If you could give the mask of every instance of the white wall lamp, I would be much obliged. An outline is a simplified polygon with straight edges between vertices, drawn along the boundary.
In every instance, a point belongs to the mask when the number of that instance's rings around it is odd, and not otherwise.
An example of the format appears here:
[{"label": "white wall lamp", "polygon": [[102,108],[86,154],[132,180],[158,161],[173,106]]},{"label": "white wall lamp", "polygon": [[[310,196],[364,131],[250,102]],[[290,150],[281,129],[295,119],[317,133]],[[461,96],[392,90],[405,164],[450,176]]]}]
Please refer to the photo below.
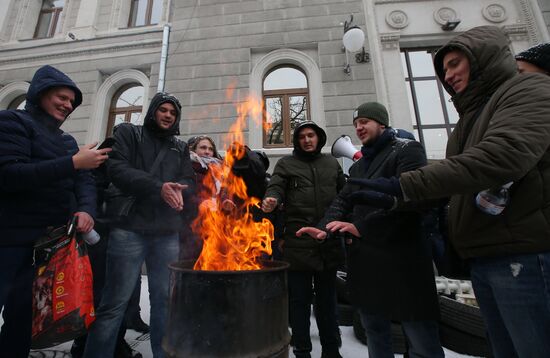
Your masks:
[{"label": "white wall lamp", "polygon": [[364,33],[359,26],[353,25],[353,14],[351,14],[349,21],[344,21],[344,30],[343,39],[344,51],[346,55],[346,62],[344,66],[344,72],[349,75],[351,72],[351,68],[349,63],[348,52],[356,52],[361,50],[360,53],[355,54],[356,63],[365,63],[370,62],[370,54],[365,51],[364,44],[365,37]]}]

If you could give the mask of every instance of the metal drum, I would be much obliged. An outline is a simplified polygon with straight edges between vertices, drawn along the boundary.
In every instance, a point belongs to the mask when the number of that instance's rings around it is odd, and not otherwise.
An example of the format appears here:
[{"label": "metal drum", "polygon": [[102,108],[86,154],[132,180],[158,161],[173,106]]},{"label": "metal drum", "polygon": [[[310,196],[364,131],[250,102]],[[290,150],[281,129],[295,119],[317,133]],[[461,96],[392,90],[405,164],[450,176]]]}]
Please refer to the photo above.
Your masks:
[{"label": "metal drum", "polygon": [[169,358],[188,358],[225,357],[230,358],[265,357],[284,358],[288,357],[288,346],[290,339],[288,328],[288,299],[286,270],[289,264],[278,261],[263,261],[263,269],[246,271],[193,271],[193,261],[182,261],[171,265],[171,296],[169,306],[168,324],[162,346]]}]

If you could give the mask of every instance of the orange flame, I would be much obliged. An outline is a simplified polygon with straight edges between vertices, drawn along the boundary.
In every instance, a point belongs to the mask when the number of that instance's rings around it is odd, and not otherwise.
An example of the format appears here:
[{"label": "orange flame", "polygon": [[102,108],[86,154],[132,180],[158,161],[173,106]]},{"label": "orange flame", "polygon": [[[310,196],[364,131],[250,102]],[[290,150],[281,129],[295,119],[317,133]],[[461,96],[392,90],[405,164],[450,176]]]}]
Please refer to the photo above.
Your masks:
[{"label": "orange flame", "polygon": [[[200,199],[199,214],[192,224],[192,229],[203,241],[203,249],[193,269],[198,270],[255,270],[263,268],[259,260],[263,254],[272,255],[271,245],[274,235],[273,226],[269,220],[263,218],[261,222],[254,221],[252,213],[253,207],[259,208],[260,199],[247,196],[246,186],[242,178],[235,175],[231,169],[235,162],[243,157],[245,153],[245,149],[243,145],[243,130],[247,117],[260,118],[263,110],[261,102],[250,96],[246,101],[237,105],[237,119],[230,129],[225,146],[226,154],[223,163],[209,165],[209,175],[205,176],[204,183],[205,190],[198,194]],[[228,208],[228,198],[235,205]],[[233,88],[229,88],[228,93],[233,93]],[[221,183],[221,190],[218,189]]]}]

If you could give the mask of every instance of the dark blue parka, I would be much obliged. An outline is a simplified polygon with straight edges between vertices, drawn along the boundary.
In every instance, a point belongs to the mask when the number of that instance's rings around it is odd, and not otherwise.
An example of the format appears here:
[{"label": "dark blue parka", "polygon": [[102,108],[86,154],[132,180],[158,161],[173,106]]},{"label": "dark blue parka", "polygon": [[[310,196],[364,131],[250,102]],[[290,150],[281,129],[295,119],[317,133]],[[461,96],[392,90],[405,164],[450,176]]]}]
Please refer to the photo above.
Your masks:
[{"label": "dark blue parka", "polygon": [[60,71],[50,66],[43,66],[35,73],[27,93],[25,110],[12,110],[0,111],[0,246],[31,246],[44,232],[48,226],[59,226],[65,224],[73,213],[83,211],[95,217],[95,185],[89,170],[76,170],[73,165],[72,157],[79,149],[73,137],[59,129],[61,123],[43,110],[40,106],[40,96],[47,90],[54,87],[67,87],[73,90],[75,94],[73,110],[82,103],[82,93],[70,78]]}]

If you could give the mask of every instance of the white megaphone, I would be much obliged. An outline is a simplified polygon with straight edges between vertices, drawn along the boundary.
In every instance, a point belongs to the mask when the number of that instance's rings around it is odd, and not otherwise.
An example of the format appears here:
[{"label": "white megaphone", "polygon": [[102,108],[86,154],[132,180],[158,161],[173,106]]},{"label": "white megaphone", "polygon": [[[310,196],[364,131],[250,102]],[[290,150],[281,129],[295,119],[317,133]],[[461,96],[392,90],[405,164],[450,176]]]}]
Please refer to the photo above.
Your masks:
[{"label": "white megaphone", "polygon": [[352,144],[351,139],[348,135],[341,135],[333,144],[331,150],[331,155],[337,158],[344,157],[354,160],[354,162],[360,159],[362,155],[361,151],[357,150],[355,146]]}]

